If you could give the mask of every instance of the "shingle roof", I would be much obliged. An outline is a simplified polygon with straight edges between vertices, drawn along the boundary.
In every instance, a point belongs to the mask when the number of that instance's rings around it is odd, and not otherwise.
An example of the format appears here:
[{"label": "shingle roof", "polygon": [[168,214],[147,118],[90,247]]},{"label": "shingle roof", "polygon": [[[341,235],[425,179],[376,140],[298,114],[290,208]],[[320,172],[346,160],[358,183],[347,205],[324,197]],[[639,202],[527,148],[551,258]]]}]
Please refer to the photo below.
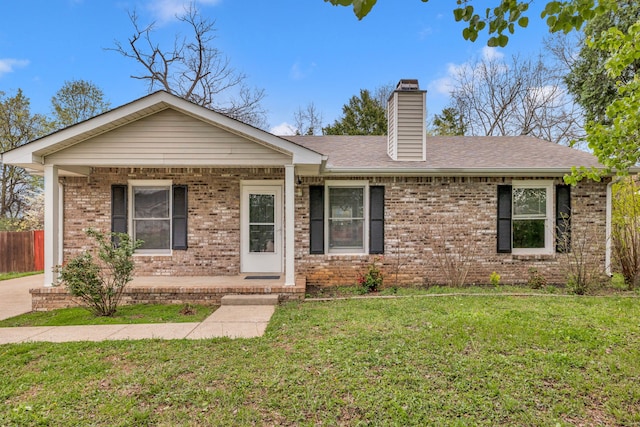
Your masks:
[{"label": "shingle roof", "polygon": [[592,154],[528,136],[502,137],[460,136],[427,136],[426,141],[427,161],[394,161],[387,154],[387,136],[287,136],[283,138],[327,156],[326,168],[331,170],[348,169],[404,169],[432,171],[439,170],[511,170],[525,172],[529,170],[556,170],[560,172],[569,172],[572,166],[579,166],[603,168]]}]

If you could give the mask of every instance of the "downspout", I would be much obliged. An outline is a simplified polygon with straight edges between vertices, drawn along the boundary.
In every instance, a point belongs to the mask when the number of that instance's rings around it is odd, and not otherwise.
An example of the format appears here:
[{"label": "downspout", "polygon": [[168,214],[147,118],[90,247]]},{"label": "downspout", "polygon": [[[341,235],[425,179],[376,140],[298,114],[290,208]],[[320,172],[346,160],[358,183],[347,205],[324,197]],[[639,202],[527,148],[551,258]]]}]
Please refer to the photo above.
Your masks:
[{"label": "downspout", "polygon": [[612,239],[612,208],[613,198],[612,189],[613,185],[621,181],[622,177],[618,176],[614,176],[607,186],[606,195],[606,242],[605,265],[605,273],[611,277],[613,273],[611,269],[613,240]]}]

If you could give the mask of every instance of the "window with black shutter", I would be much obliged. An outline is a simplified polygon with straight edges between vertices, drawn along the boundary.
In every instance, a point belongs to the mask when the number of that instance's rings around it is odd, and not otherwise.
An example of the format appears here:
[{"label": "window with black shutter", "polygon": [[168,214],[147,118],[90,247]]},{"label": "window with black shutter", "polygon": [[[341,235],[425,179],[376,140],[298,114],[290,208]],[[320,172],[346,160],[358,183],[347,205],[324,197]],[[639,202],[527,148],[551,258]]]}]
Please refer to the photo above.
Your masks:
[{"label": "window with black shutter", "polygon": [[187,250],[188,221],[187,185],[172,185],[170,180],[131,180],[128,185],[113,185],[111,192],[112,204],[111,211],[111,228],[113,232],[129,233],[133,239],[144,241],[137,252],[142,253],[168,253],[172,250]]},{"label": "window with black shutter", "polygon": [[[497,252],[502,253],[509,253],[529,255],[544,254],[552,254],[554,250],[554,235],[555,237],[555,250],[559,252],[565,247],[570,245],[570,217],[571,213],[570,192],[570,187],[563,185],[553,186],[552,180],[526,180],[518,181],[514,180],[511,185],[498,185],[497,240]],[[555,188],[555,200],[553,196]]]},{"label": "window with black shutter", "polygon": [[330,181],[324,186],[310,186],[309,190],[310,236],[310,254],[339,253],[363,253],[380,254],[384,253],[384,186],[368,186],[366,181]]}]

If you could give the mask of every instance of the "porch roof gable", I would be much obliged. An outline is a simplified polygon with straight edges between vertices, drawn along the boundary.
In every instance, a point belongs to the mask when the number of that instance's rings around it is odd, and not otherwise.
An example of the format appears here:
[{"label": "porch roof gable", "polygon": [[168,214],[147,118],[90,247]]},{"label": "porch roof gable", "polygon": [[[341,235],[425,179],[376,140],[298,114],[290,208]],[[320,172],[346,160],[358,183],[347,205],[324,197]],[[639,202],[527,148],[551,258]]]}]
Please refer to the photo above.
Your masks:
[{"label": "porch roof gable", "polygon": [[[222,114],[195,104],[164,91],[159,91],[87,120],[60,130],[24,145],[3,153],[1,159],[3,163],[21,166],[32,170],[41,171],[48,162],[47,158],[84,142],[88,143],[102,135],[167,110],[173,110],[239,137],[279,154],[281,159],[287,158],[286,163],[300,165],[321,165],[325,157],[313,150],[226,116]],[[80,164],[67,168],[70,172],[81,170]],[[155,166],[170,166],[160,162]],[[153,165],[151,160],[147,166]],[[253,163],[246,166],[255,166]]]}]

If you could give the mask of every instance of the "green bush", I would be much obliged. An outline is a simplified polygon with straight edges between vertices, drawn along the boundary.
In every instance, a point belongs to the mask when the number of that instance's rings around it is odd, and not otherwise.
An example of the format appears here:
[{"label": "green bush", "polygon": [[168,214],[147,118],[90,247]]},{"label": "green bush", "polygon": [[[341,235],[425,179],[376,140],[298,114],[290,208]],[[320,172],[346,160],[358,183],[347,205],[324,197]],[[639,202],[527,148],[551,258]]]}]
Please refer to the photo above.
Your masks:
[{"label": "green bush", "polygon": [[544,276],[538,272],[537,268],[532,267],[528,269],[529,277],[527,283],[527,285],[533,289],[540,289],[546,286],[547,282]]},{"label": "green bush", "polygon": [[358,283],[361,287],[364,293],[376,292],[382,287],[383,281],[383,275],[379,267],[376,265],[377,259],[374,259],[369,265],[366,272],[364,274],[360,273],[358,279]]},{"label": "green bush", "polygon": [[496,287],[499,286],[501,277],[498,273],[494,271],[494,272],[491,273],[490,278],[490,283],[494,286]]},{"label": "green bush", "polygon": [[72,295],[79,298],[88,309],[96,316],[111,316],[115,313],[125,287],[132,280],[134,271],[133,253],[142,243],[142,241],[132,241],[128,234],[120,233],[111,233],[105,234],[89,228],[85,233],[96,240],[97,246],[93,255],[89,250],[71,260],[64,266],[57,266],[56,270],[59,274],[62,283],[66,285]]}]

